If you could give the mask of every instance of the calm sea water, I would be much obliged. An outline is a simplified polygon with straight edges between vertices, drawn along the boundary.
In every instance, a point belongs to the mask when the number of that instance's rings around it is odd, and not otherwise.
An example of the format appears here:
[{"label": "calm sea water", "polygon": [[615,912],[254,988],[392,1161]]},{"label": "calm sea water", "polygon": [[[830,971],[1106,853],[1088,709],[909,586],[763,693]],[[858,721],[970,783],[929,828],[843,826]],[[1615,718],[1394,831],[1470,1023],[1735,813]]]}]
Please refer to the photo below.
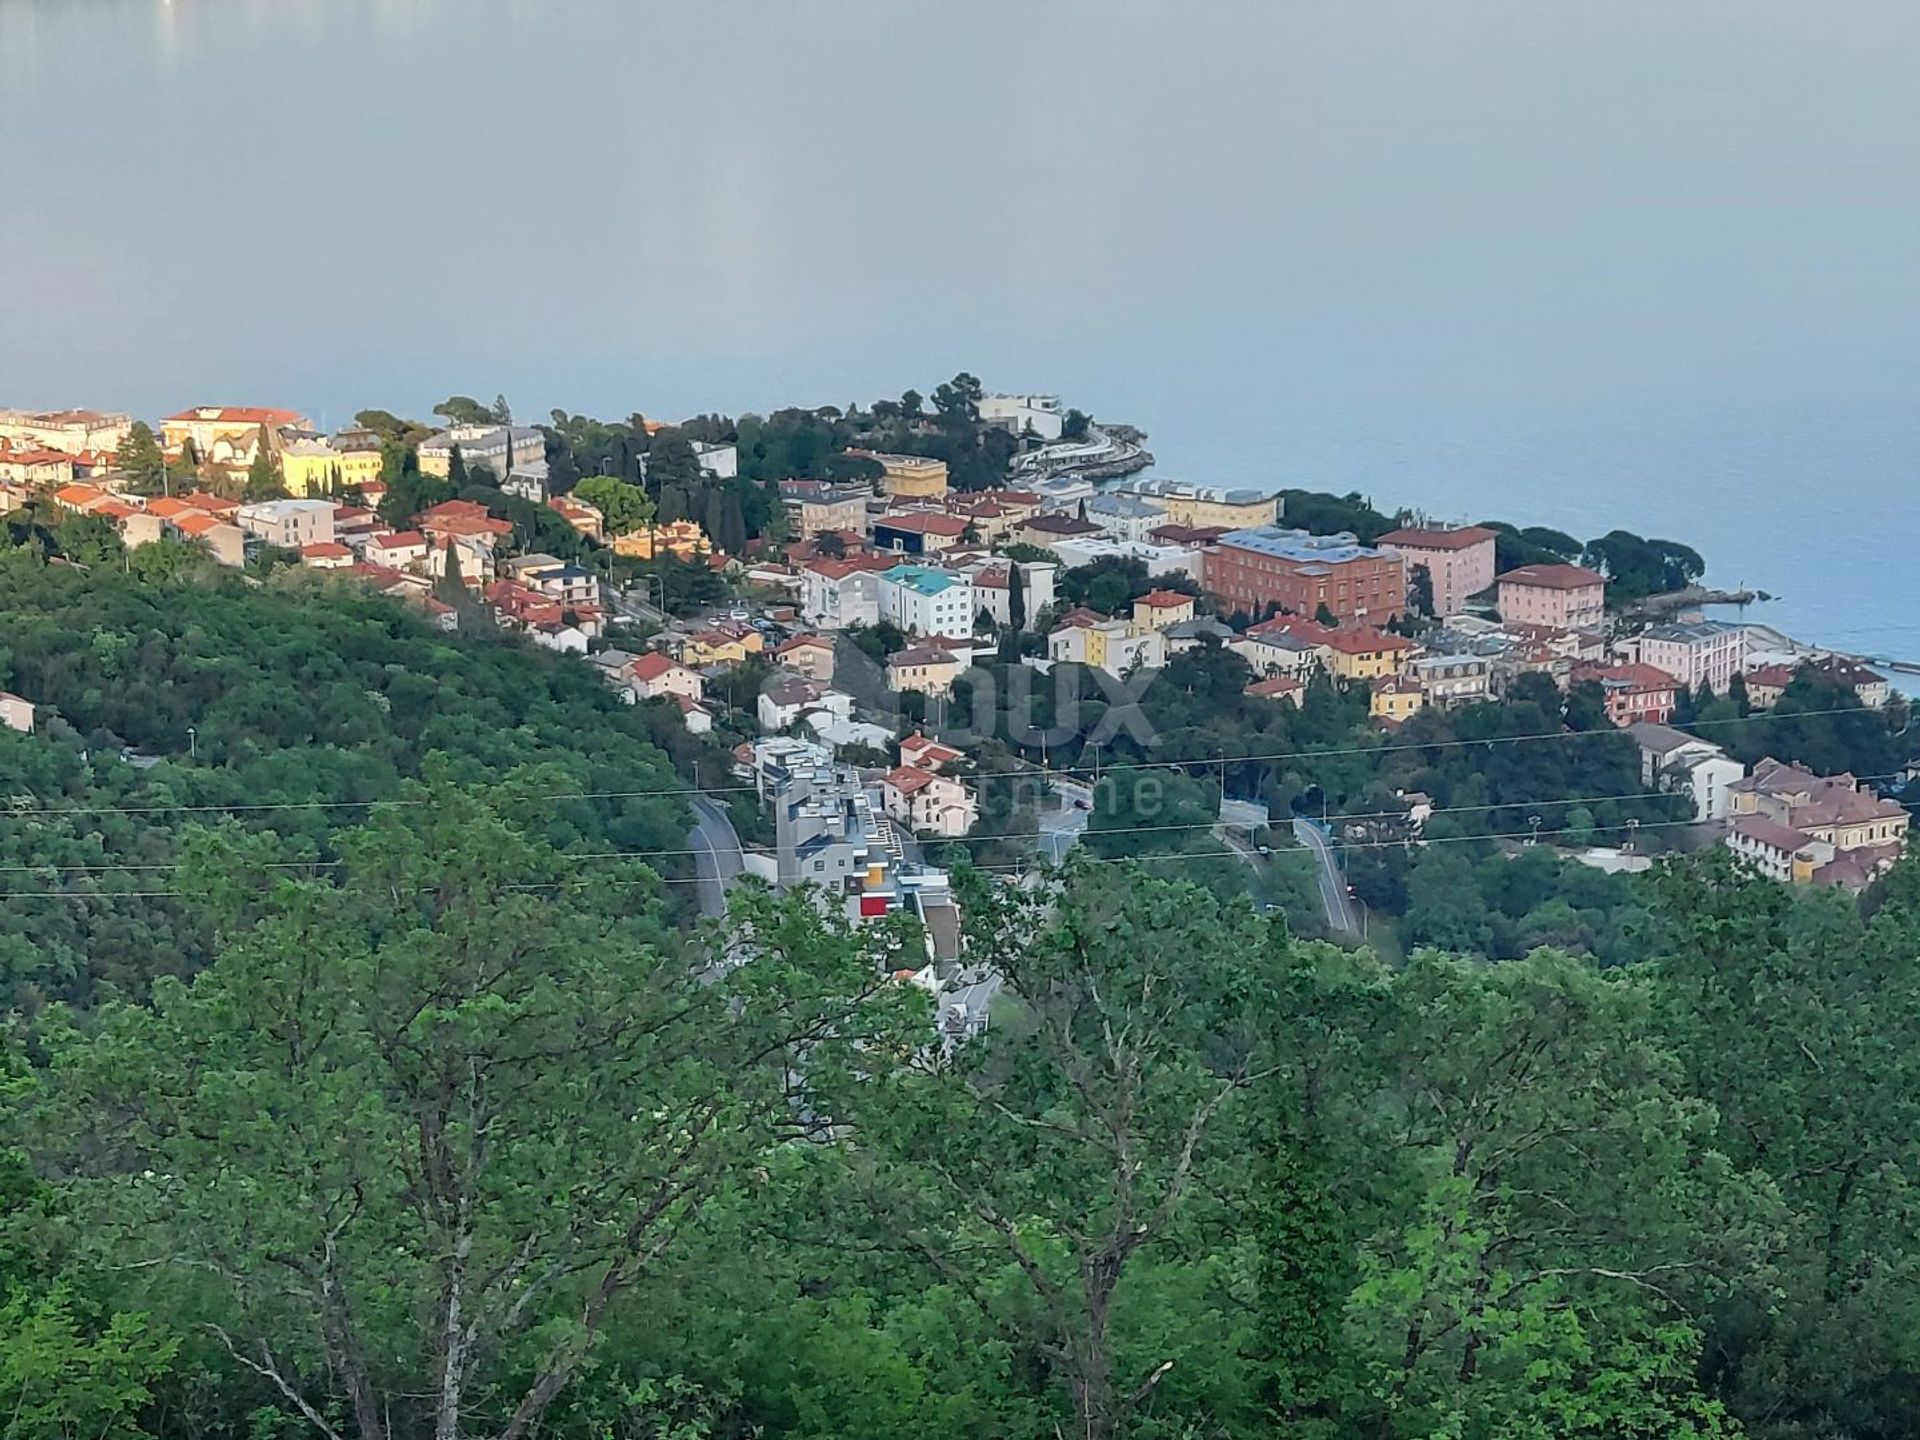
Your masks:
[{"label": "calm sea water", "polygon": [[8,205],[0,231],[0,403],[166,410],[206,401],[292,405],[336,425],[366,404],[420,412],[447,393],[507,394],[519,410],[664,415],[870,398],[972,369],[995,388],[1043,388],[1149,431],[1164,474],[1357,491],[1447,518],[1514,517],[1592,534],[1617,525],[1686,540],[1708,554],[1712,579],[1777,591],[1761,615],[1810,639],[1920,659],[1920,584],[1911,560],[1920,506],[1920,8],[1904,0],[1539,5],[1536,0],[1330,5],[1282,0],[980,0],[932,7],[885,0],[697,0],[0,0],[0,116]]}]

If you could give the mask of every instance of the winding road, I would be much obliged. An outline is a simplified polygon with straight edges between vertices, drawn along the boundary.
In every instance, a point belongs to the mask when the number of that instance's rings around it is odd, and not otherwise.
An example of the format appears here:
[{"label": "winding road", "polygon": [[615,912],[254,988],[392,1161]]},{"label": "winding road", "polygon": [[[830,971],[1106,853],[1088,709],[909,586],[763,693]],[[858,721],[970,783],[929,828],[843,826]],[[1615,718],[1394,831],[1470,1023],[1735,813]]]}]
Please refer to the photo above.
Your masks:
[{"label": "winding road", "polygon": [[1325,832],[1306,817],[1295,816],[1292,823],[1293,835],[1312,851],[1318,864],[1318,885],[1329,925],[1339,932],[1358,935],[1360,927],[1344,881]]},{"label": "winding road", "polygon": [[696,794],[689,798],[695,822],[689,833],[689,845],[693,849],[701,914],[710,917],[724,916],[726,912],[726,889],[744,870],[744,859],[740,840],[723,806],[706,796]]}]

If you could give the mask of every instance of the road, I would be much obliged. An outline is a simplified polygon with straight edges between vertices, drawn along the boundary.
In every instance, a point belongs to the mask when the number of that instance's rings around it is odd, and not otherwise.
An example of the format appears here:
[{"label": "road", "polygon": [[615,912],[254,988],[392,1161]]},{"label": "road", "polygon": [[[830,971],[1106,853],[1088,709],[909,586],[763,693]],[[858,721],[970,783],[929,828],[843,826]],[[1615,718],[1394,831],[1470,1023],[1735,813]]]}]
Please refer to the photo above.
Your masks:
[{"label": "road", "polygon": [[705,795],[693,795],[690,800],[695,822],[689,833],[689,846],[693,849],[701,913],[711,918],[726,914],[726,888],[743,872],[744,860],[740,840],[723,806]]},{"label": "road", "polygon": [[1360,928],[1346,885],[1326,836],[1318,827],[1304,817],[1295,816],[1293,820],[1293,833],[1315,856],[1318,866],[1318,884],[1329,924],[1334,930],[1350,934],[1359,934]]}]

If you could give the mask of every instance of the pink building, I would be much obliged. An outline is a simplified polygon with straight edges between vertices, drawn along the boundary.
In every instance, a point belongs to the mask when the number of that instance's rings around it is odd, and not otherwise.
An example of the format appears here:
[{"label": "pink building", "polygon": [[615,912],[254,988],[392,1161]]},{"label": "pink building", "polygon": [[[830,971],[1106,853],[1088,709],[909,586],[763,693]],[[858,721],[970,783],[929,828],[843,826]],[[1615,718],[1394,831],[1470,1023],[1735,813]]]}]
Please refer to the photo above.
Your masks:
[{"label": "pink building", "polygon": [[1489,588],[1495,582],[1495,532],[1476,525],[1454,529],[1402,528],[1380,536],[1377,542],[1384,549],[1400,552],[1406,559],[1411,589],[1412,566],[1424,566],[1430,575],[1435,616],[1444,617],[1464,612],[1468,598]]},{"label": "pink building", "polygon": [[1498,609],[1502,621],[1546,625],[1567,629],[1598,629],[1604,621],[1605,576],[1584,567],[1564,564],[1525,566],[1498,576]]},{"label": "pink building", "polygon": [[1621,727],[1643,722],[1663,724],[1671,717],[1676,700],[1677,682],[1672,675],[1645,663],[1604,664],[1588,662],[1574,665],[1570,684],[1597,683],[1602,691],[1607,716],[1614,725]]}]

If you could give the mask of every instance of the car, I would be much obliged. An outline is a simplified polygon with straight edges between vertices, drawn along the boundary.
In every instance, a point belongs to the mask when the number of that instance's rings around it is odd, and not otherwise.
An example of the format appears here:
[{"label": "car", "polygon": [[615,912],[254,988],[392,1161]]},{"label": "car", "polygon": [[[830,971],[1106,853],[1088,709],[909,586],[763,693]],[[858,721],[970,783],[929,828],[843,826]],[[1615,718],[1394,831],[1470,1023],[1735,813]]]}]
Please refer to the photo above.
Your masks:
[{"label": "car", "polygon": [[1075,798],[1072,803],[1076,809],[1089,812],[1092,808],[1091,802],[1082,798]]}]

